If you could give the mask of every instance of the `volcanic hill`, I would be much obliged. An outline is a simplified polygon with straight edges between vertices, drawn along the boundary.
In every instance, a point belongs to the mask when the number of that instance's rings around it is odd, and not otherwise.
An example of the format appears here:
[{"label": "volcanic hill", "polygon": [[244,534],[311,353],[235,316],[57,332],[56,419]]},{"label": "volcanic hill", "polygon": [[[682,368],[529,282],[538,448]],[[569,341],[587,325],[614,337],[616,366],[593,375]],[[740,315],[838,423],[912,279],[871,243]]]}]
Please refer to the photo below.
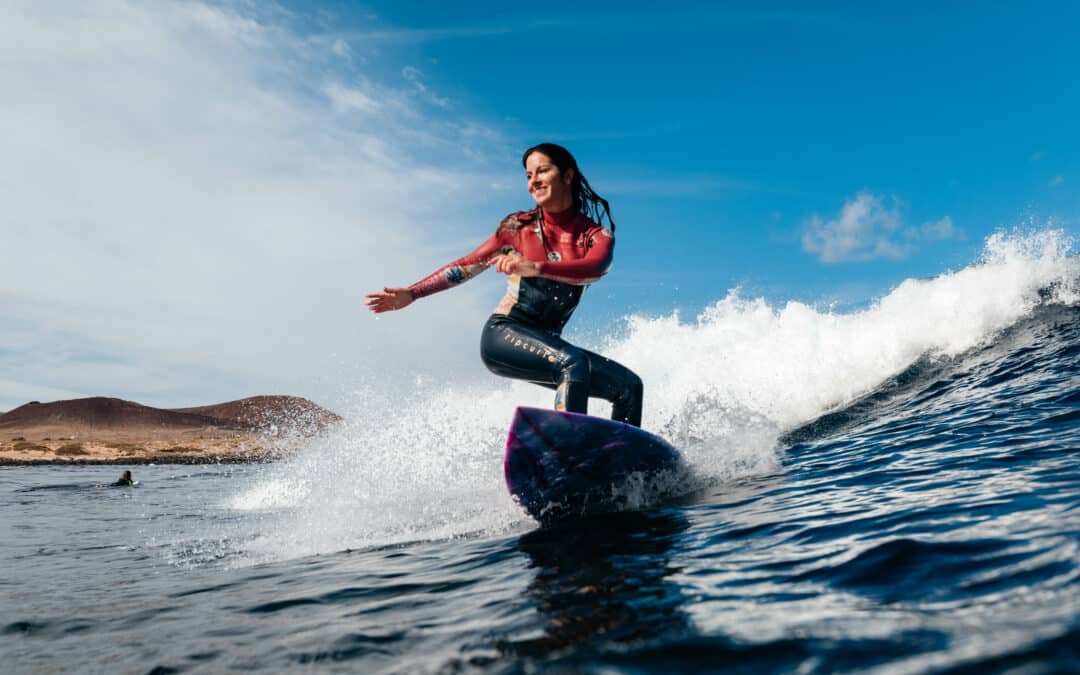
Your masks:
[{"label": "volcanic hill", "polygon": [[322,431],[341,420],[339,416],[304,398],[288,396],[257,396],[239,400],[201,407],[162,409],[116,398],[96,397],[42,403],[31,402],[0,415],[0,431],[26,431],[39,428],[62,428],[70,432],[117,431],[218,428],[231,430],[294,431],[309,435]]},{"label": "volcanic hill", "polygon": [[191,462],[260,460],[279,456],[300,438],[316,435],[342,420],[338,415],[304,398],[289,396],[256,396],[213,405],[172,409],[157,408],[117,398],[97,397],[49,402],[31,402],[0,415],[0,463],[83,462]]}]

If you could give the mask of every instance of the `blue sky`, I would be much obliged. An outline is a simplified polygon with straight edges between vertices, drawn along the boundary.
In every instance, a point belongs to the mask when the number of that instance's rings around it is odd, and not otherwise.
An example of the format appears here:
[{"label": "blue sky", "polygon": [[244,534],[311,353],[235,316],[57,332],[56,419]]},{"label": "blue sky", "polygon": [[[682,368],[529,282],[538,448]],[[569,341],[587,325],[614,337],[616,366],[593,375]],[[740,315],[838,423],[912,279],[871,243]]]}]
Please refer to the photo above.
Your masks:
[{"label": "blue sky", "polygon": [[906,278],[931,276],[978,261],[985,236],[1002,229],[1077,229],[1080,222],[1076,69],[1080,52],[1073,34],[1080,10],[1074,3],[710,3],[590,3],[533,5],[484,3],[395,2],[127,2],[110,4],[11,2],[0,10],[0,96],[10,103],[0,118],[0,182],[10,194],[0,225],[9,262],[0,272],[0,411],[31,399],[113,395],[159,405],[191,405],[274,391],[331,400],[375,360],[390,370],[476,372],[475,332],[502,290],[494,275],[376,322],[357,299],[378,286],[410,283],[483,241],[504,213],[530,205],[519,162],[522,148],[550,139],[570,147],[595,188],[611,201],[618,227],[615,268],[588,296],[573,323],[583,335],[611,331],[626,314],[695,313],[733,288],[780,303],[793,299],[842,308],[864,306]]},{"label": "blue sky", "polygon": [[[465,111],[498,131],[511,147],[554,138],[574,150],[597,189],[611,196],[620,228],[617,275],[608,280],[616,310],[662,311],[674,303],[693,308],[715,299],[717,290],[735,285],[773,297],[864,303],[908,276],[929,276],[976,260],[986,235],[998,229],[1044,227],[1049,221],[1073,231],[1080,209],[1076,191],[1079,126],[1074,121],[1079,96],[1074,77],[1080,49],[1065,28],[1080,16],[1075,4],[982,3],[975,12],[969,3],[664,3],[596,3],[535,8],[483,2],[434,8],[430,2],[328,4],[333,20],[388,34],[371,49],[372,61],[388,53],[418,65],[428,86],[449,100],[448,116]],[[861,195],[877,201],[880,218],[864,217],[865,243],[826,261],[802,242],[815,218],[826,226]],[[874,253],[873,244],[882,237],[890,244]]]}]

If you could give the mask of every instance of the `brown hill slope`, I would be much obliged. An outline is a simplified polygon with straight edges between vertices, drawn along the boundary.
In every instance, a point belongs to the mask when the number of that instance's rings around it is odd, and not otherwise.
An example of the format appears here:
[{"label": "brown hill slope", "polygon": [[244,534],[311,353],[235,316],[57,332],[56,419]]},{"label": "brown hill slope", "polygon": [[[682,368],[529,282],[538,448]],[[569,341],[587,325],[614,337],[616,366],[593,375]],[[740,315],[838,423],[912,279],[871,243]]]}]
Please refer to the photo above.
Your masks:
[{"label": "brown hill slope", "polygon": [[277,395],[279,396],[257,396],[219,404],[196,407],[171,409],[173,412],[210,417],[226,423],[242,425],[246,428],[256,429],[264,431],[279,430],[292,430],[306,434],[315,433],[341,421],[341,417],[309,400],[299,397]]},{"label": "brown hill slope", "polygon": [[116,429],[183,428],[214,426],[238,426],[206,415],[159,409],[116,398],[92,397],[82,399],[66,400],[44,403],[32,402],[0,415],[0,429],[19,429],[41,427],[69,427],[73,429]]},{"label": "brown hill slope", "polygon": [[49,428],[53,430],[115,432],[131,432],[147,430],[185,430],[211,428],[227,430],[272,432],[289,431],[308,435],[317,433],[342,420],[339,416],[304,398],[288,396],[258,396],[209,406],[173,409],[160,409],[116,398],[96,397],[42,403],[32,402],[0,415],[0,429],[5,431]]},{"label": "brown hill slope", "polygon": [[303,398],[286,396],[257,396],[251,398],[195,408],[161,409],[115,398],[97,397],[44,403],[32,402],[0,415],[0,464],[28,464],[119,463],[128,464],[268,461],[287,455],[303,445],[301,437],[313,435],[341,420],[337,415]]}]

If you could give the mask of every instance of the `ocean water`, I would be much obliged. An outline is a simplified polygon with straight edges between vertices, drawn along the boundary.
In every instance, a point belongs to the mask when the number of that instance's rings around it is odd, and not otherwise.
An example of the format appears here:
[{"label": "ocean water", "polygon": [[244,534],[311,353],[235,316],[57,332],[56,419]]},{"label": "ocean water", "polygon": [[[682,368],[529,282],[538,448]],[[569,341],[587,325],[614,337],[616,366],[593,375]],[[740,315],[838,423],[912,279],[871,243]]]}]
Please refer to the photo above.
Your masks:
[{"label": "ocean water", "polygon": [[506,496],[500,454],[514,404],[547,405],[549,393],[526,385],[472,390],[419,379],[405,402],[384,400],[375,382],[360,385],[345,424],[288,460],[266,465],[131,467],[140,484],[130,489],[102,488],[120,473],[117,467],[21,467],[0,469],[0,668],[5,672],[154,672],[573,673],[730,672],[1045,673],[1080,671],[1080,264],[1059,231],[991,237],[980,261],[932,279],[908,280],[866,309],[841,314],[800,303],[774,304],[729,293],[698,316],[632,317],[620,338],[596,346],[636,369],[647,383],[646,425],[683,449],[692,473],[673,500],[541,530]]}]

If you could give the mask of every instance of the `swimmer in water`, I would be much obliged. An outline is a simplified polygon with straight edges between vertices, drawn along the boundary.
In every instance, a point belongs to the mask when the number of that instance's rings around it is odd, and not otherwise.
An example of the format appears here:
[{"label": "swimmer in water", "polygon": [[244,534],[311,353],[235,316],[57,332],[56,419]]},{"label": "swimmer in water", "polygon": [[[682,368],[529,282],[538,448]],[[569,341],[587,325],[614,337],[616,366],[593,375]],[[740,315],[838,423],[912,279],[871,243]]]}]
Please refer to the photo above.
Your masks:
[{"label": "swimmer in water", "polygon": [[116,487],[125,486],[133,486],[134,482],[132,478],[131,470],[126,470],[122,473],[121,478],[111,485]]}]

